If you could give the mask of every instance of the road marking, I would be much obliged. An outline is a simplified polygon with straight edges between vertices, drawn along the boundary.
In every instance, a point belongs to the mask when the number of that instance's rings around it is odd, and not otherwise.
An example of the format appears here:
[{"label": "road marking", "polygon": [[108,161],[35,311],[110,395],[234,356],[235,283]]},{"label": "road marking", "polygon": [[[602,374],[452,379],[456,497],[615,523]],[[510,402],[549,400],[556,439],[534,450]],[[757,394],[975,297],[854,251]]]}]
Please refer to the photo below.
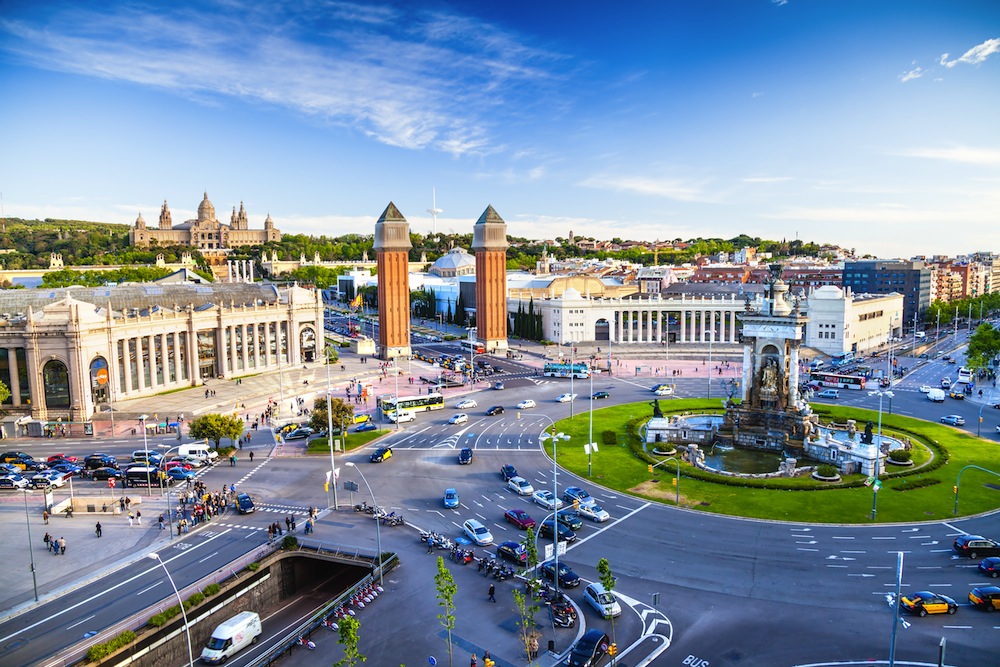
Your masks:
[{"label": "road marking", "polygon": [[65,629],[67,630],[71,629],[86,622],[91,619],[95,618],[96,614],[85,618],[72,625],[69,626]]},{"label": "road marking", "polygon": [[833,536],[832,539],[837,540],[853,540],[856,538],[853,536]]},{"label": "road marking", "polygon": [[894,536],[874,536],[870,539],[877,540],[894,540],[897,538]]},{"label": "road marking", "polygon": [[162,583],[162,581],[161,581],[139,591],[134,595],[138,596],[141,595],[151,590]]},{"label": "road marking", "polygon": [[202,563],[218,555],[218,552],[213,552],[213,553],[199,560],[198,563]]}]

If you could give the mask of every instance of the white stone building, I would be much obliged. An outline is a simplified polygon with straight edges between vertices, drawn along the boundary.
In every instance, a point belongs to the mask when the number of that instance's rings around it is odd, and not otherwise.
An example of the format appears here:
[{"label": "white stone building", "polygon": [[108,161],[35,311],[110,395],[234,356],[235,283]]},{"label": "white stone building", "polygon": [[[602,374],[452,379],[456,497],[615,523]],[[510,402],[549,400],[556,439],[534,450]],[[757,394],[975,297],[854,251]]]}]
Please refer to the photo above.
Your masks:
[{"label": "white stone building", "polygon": [[832,286],[825,286],[812,291],[808,297],[806,308],[809,319],[806,329],[805,345],[832,356],[841,355],[848,351],[865,352],[887,343],[890,337],[901,334],[903,324],[903,295],[898,293],[882,294],[853,294],[851,290]]}]

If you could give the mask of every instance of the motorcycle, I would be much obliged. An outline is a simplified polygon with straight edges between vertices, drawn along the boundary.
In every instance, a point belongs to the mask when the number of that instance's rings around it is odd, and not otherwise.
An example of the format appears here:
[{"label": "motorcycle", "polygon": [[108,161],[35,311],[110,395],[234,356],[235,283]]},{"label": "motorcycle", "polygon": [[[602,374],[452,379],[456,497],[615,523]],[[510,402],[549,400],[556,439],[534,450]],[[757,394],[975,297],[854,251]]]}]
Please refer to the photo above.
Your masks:
[{"label": "motorcycle", "polygon": [[371,506],[367,505],[367,501],[363,501],[363,503],[354,505],[354,511],[358,512],[362,512],[371,513]]}]

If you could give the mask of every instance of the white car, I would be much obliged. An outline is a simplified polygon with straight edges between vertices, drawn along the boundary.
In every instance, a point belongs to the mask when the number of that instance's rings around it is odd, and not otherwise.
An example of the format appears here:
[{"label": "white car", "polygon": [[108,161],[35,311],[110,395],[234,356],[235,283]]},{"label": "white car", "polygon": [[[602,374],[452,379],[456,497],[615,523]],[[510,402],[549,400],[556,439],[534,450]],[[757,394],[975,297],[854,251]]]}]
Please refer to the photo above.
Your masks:
[{"label": "white car", "polygon": [[931,389],[931,387],[930,386],[925,384],[926,385],[922,385],[919,389],[920,392],[926,394],[930,393]]},{"label": "white car", "polygon": [[565,393],[557,397],[556,401],[562,403],[568,402],[572,402],[578,395],[574,393]]},{"label": "white car", "polygon": [[528,409],[536,407],[536,402],[530,399],[526,399],[517,404],[516,409]]},{"label": "white car", "polygon": [[620,616],[622,611],[620,605],[613,594],[605,589],[601,583],[595,582],[586,587],[584,595],[584,600],[594,608],[603,618],[608,619]]},{"label": "white car", "polygon": [[599,523],[607,521],[610,519],[609,513],[598,505],[594,504],[595,505],[581,505],[577,511],[578,515]]},{"label": "white car", "polygon": [[539,505],[548,510],[554,510],[563,507],[564,503],[555,496],[551,491],[545,490],[537,490],[532,495],[532,499],[534,503]]},{"label": "white car", "polygon": [[520,476],[516,476],[508,480],[508,488],[521,496],[528,496],[533,494],[534,490],[531,484],[527,480]]},{"label": "white car", "polygon": [[36,484],[41,486],[48,485],[55,487],[63,487],[66,483],[66,476],[58,471],[48,471],[36,474],[31,479]]},{"label": "white car", "polygon": [[654,391],[654,395],[659,396],[668,396],[673,395],[673,389],[669,387],[662,387]]},{"label": "white car", "polygon": [[468,415],[465,413],[459,413],[454,415],[448,420],[448,424],[452,425],[466,423],[468,420]]},{"label": "white car", "polygon": [[470,540],[478,546],[486,546],[492,544],[494,539],[489,530],[480,522],[474,519],[469,519],[464,522],[463,529]]},{"label": "white car", "polygon": [[476,401],[472,399],[465,399],[458,402],[455,406],[456,409],[460,409],[462,410],[474,408],[478,405]]}]

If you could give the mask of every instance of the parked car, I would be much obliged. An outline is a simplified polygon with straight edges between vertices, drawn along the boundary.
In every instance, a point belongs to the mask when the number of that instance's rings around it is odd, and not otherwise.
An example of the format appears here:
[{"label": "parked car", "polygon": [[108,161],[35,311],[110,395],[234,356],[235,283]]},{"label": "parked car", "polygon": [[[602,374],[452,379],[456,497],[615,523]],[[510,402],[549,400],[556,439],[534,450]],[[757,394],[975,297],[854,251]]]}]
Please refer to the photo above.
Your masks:
[{"label": "parked car", "polygon": [[459,495],[456,489],[452,488],[447,488],[444,493],[443,500],[444,507],[447,509],[456,509],[459,505]]},{"label": "parked car", "polygon": [[504,517],[506,522],[512,524],[521,529],[525,529],[536,526],[535,520],[523,509],[511,509],[506,511]]},{"label": "parked car", "polygon": [[360,424],[354,428],[355,432],[362,432],[373,431],[377,429],[377,424],[373,421],[369,421]]},{"label": "parked car", "polygon": [[620,616],[622,611],[619,603],[612,592],[607,591],[599,581],[586,586],[584,593],[584,601],[591,605],[603,618],[608,619]]},{"label": "parked car", "polygon": [[119,480],[123,479],[124,474],[120,469],[109,467],[102,467],[94,470],[91,475],[93,479],[100,481],[106,481],[112,478]]},{"label": "parked car", "polygon": [[974,559],[987,556],[1000,556],[1000,542],[977,535],[962,535],[955,539],[953,546],[954,550],[960,555]]},{"label": "parked car", "polygon": [[460,453],[458,459],[459,464],[465,465],[467,464],[471,464],[473,460],[473,451],[470,447],[465,447],[460,450]]},{"label": "parked car", "polygon": [[960,426],[966,424],[965,420],[962,416],[958,415],[947,415],[940,418],[940,423],[948,424],[954,426]]},{"label": "parked car", "polygon": [[463,525],[463,529],[470,540],[478,546],[486,546],[493,543],[493,537],[489,530],[480,522],[475,519],[467,519]]},{"label": "parked car", "polygon": [[533,492],[532,497],[533,502],[543,507],[548,510],[554,510],[563,506],[563,502],[557,498],[555,496],[551,491],[545,490],[538,490]]},{"label": "parked car", "polygon": [[910,613],[923,617],[929,614],[937,614],[941,613],[954,614],[957,610],[957,605],[955,601],[949,597],[927,591],[920,591],[904,597],[900,599],[901,606]]},{"label": "parked car", "polygon": [[0,490],[18,490],[26,488],[29,484],[28,480],[20,476],[8,476],[0,478]]},{"label": "parked car", "polygon": [[287,434],[285,437],[286,440],[291,440],[306,439],[314,433],[313,429],[309,427],[303,427],[294,430]]},{"label": "parked car", "polygon": [[969,595],[969,600],[972,605],[986,610],[987,611],[992,611],[1000,609],[1000,587],[996,586],[987,586],[973,588]]},{"label": "parked car", "polygon": [[520,410],[534,408],[536,407],[536,402],[530,399],[526,399],[518,403],[516,407]]},{"label": "parked car", "polygon": [[513,541],[505,541],[497,546],[497,555],[502,559],[511,561],[520,566],[526,565],[527,559],[527,550],[524,544]]},{"label": "parked car", "polygon": [[535,492],[530,483],[522,477],[518,476],[508,480],[507,484],[509,489],[522,496],[528,496]]},{"label": "parked car", "polygon": [[557,525],[554,521],[550,518],[545,520],[540,524],[538,532],[540,537],[552,538],[554,531],[558,531],[558,536],[557,541],[562,542],[572,542],[576,541],[577,537],[574,531],[560,521]]},{"label": "parked car", "polygon": [[370,462],[375,463],[380,463],[386,460],[392,456],[392,451],[391,447],[379,447],[370,455]]},{"label": "parked car", "polygon": [[504,414],[505,410],[502,406],[492,406],[486,411],[487,416],[494,416]]},{"label": "parked car", "polygon": [[504,481],[507,481],[514,477],[519,476],[515,467],[509,464],[503,465],[500,470],[500,474]]},{"label": "parked car", "polygon": [[593,667],[606,653],[605,647],[609,646],[610,641],[606,633],[598,629],[590,629],[575,644],[566,663],[569,667]]}]

